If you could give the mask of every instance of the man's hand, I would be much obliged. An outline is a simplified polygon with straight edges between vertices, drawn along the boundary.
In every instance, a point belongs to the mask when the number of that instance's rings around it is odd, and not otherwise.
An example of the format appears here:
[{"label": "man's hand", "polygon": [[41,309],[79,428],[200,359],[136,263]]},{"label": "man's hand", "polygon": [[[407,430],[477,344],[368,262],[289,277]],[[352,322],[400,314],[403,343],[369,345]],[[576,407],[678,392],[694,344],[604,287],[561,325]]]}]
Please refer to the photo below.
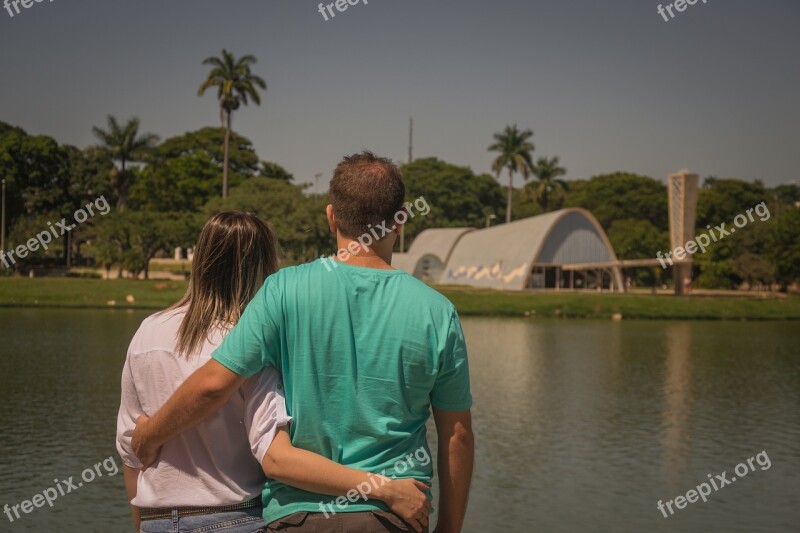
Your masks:
[{"label": "man's hand", "polygon": [[157,459],[161,446],[153,442],[147,431],[150,418],[145,415],[141,415],[137,420],[131,443],[134,452],[143,465],[142,469],[144,470],[153,464]]},{"label": "man's hand", "polygon": [[414,528],[418,532],[422,532],[428,525],[428,521],[431,505],[424,492],[431,487],[414,479],[400,479],[398,480],[389,480],[374,493],[375,497],[385,502],[393,512]]}]

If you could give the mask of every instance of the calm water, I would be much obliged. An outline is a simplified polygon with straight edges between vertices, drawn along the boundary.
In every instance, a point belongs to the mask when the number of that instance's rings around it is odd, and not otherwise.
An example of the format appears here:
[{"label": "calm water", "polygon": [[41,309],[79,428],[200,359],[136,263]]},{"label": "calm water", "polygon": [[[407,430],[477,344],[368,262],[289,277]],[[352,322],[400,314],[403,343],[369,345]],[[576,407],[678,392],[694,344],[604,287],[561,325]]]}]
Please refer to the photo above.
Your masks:
[{"label": "calm water", "polygon": [[[620,532],[665,531],[796,531],[800,517],[800,323],[613,322],[468,319],[463,321],[470,349],[474,388],[478,456],[466,531]],[[115,455],[114,436],[120,372],[127,343],[145,314],[136,312],[0,309],[0,504],[17,504],[71,476],[76,486],[84,469]],[[121,475],[109,476],[109,468],[98,466],[103,475],[12,523],[0,514],[0,531],[131,531]],[[657,500],[670,500],[725,470],[730,479],[736,465],[765,450],[772,466],[765,471],[755,462],[755,471],[666,519],[656,507]]]}]

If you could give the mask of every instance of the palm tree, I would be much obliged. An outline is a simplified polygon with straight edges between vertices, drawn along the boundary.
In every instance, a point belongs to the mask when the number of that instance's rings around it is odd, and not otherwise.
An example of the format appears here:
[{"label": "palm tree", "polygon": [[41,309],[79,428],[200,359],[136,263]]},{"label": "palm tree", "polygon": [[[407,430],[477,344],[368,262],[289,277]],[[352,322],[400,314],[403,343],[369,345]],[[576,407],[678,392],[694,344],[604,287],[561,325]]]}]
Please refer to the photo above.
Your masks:
[{"label": "palm tree", "polygon": [[128,163],[145,161],[149,152],[158,144],[159,137],[150,133],[139,135],[140,122],[137,117],[132,118],[122,127],[114,116],[109,115],[107,119],[108,129],[104,130],[98,127],[93,127],[92,132],[102,144],[99,148],[112,160],[119,163],[119,168],[112,169],[112,175],[118,194],[117,209],[124,210],[127,204],[127,196],[133,180],[132,174],[127,167]]},{"label": "palm tree", "polygon": [[207,57],[202,64],[212,66],[206,79],[198,90],[198,96],[202,96],[206,90],[212,87],[217,87],[217,96],[220,107],[220,118],[225,134],[224,139],[223,174],[223,192],[222,197],[226,198],[228,194],[228,160],[231,131],[231,114],[242,105],[247,105],[251,99],[256,105],[260,105],[260,96],[256,88],[266,90],[267,86],[262,78],[251,73],[251,68],[258,60],[252,55],[245,55],[237,60],[233,54],[223,49],[220,57]]},{"label": "palm tree", "polygon": [[506,214],[506,224],[511,221],[513,178],[515,172],[520,172],[525,180],[528,179],[533,167],[531,152],[535,150],[535,146],[530,141],[534,131],[528,129],[520,131],[516,124],[512,126],[507,126],[503,132],[494,134],[495,143],[489,146],[488,150],[499,153],[492,165],[492,169],[495,173],[498,180],[503,169],[508,169],[509,179]]},{"label": "palm tree", "polygon": [[547,158],[542,157],[538,159],[532,173],[536,176],[537,180],[533,187],[534,198],[541,207],[543,212],[547,212],[550,197],[555,191],[560,190],[566,191],[569,187],[565,181],[557,178],[566,174],[566,169],[559,166],[559,157]]}]

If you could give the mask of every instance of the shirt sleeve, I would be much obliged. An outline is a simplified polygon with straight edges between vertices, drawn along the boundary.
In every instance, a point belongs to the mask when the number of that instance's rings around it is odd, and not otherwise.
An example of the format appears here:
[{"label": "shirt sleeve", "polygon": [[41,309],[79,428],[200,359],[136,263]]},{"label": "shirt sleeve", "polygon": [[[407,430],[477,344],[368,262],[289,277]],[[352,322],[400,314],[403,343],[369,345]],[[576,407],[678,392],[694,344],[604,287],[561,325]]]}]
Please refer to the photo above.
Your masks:
[{"label": "shirt sleeve", "polygon": [[138,417],[145,414],[140,402],[133,378],[131,367],[131,358],[129,353],[123,368],[121,383],[121,398],[117,424],[117,450],[124,464],[132,468],[142,468],[142,464],[136,456],[131,446],[131,442]]},{"label": "shirt sleeve", "polygon": [[280,329],[275,317],[280,315],[281,308],[273,275],[269,278],[246,308],[239,321],[222,342],[212,355],[215,360],[230,370],[242,376],[251,377],[269,366],[279,369],[280,355]]},{"label": "shirt sleeve", "polygon": [[453,411],[468,410],[472,405],[472,401],[467,349],[460,321],[454,309],[451,316],[444,348],[440,354],[438,374],[431,395],[431,404],[438,409]]},{"label": "shirt sleeve", "polygon": [[288,425],[291,419],[287,414],[280,374],[275,369],[267,368],[260,373],[250,378],[243,387],[245,406],[245,424],[252,452],[255,458],[261,463],[273,440],[279,428]]}]

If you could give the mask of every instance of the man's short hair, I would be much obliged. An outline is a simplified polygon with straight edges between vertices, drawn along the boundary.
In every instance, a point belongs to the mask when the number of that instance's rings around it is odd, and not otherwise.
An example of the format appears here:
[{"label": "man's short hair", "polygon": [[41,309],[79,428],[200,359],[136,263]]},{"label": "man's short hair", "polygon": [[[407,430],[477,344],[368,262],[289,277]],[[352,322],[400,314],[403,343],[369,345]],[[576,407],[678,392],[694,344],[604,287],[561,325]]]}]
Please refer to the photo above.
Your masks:
[{"label": "man's short hair", "polygon": [[405,196],[405,188],[399,168],[390,159],[377,157],[367,150],[344,158],[337,166],[330,184],[330,196],[336,224],[340,232],[346,237],[355,238],[368,233],[370,228],[385,222],[388,229],[396,225],[395,214],[403,208]]}]

